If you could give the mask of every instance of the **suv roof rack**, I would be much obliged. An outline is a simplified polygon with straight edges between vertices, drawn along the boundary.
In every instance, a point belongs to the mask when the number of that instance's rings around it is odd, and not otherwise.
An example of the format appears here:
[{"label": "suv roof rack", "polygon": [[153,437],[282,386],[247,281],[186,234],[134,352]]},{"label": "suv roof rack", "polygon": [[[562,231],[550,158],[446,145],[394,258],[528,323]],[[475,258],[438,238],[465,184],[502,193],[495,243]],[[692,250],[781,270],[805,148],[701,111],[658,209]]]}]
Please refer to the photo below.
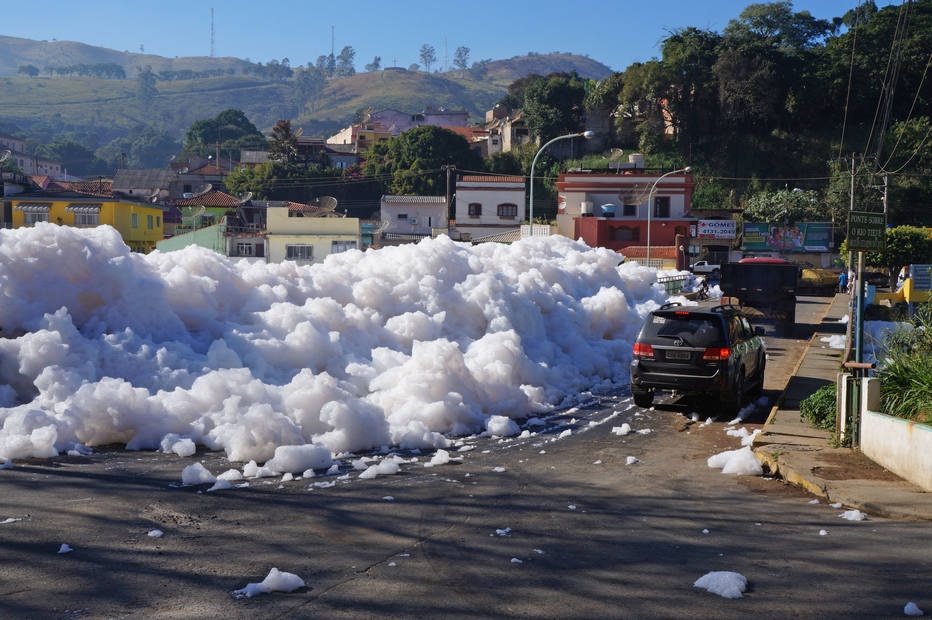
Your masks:
[{"label": "suv roof rack", "polygon": [[711,312],[718,312],[720,313],[727,310],[735,311],[740,313],[741,309],[737,306],[733,304],[722,304],[711,308]]}]

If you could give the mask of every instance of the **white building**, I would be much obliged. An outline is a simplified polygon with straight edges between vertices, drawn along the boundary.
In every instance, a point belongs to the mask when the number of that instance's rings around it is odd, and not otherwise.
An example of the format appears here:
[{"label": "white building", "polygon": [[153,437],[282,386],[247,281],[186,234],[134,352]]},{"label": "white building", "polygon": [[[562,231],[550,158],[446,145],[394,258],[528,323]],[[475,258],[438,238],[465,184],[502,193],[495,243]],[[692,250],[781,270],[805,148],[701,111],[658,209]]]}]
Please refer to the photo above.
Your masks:
[{"label": "white building", "polygon": [[519,230],[525,218],[526,188],[524,176],[465,175],[458,180],[456,186],[455,230],[462,239],[465,234],[473,240]]},{"label": "white building", "polygon": [[397,235],[430,236],[439,230],[445,234],[449,227],[448,207],[445,196],[413,196],[383,195],[380,202],[381,218],[384,224],[383,235]]}]

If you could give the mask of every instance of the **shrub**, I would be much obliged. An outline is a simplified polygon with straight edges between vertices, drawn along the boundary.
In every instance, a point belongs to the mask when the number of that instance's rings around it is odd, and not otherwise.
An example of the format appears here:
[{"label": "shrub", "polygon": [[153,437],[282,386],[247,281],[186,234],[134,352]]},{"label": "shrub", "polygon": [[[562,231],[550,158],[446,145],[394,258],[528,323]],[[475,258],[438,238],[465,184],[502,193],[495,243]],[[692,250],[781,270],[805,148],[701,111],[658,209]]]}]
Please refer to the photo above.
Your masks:
[{"label": "shrub", "polygon": [[875,376],[880,380],[881,406],[884,413],[928,424],[932,423],[932,333],[932,305],[927,304],[920,307],[911,321],[911,328],[896,329],[884,338],[883,345],[885,352]]},{"label": "shrub", "polygon": [[800,407],[801,417],[811,423],[817,428],[834,430],[836,422],[836,385],[832,383],[821,387],[801,402]]}]

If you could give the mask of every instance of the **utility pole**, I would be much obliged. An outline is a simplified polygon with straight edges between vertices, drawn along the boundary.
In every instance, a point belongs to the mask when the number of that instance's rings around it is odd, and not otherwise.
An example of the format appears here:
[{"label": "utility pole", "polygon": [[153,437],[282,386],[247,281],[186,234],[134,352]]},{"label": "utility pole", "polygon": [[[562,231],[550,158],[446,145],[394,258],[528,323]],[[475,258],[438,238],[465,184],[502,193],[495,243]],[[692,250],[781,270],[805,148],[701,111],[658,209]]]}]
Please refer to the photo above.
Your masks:
[{"label": "utility pole", "polygon": [[441,165],[441,169],[446,172],[446,204],[448,212],[448,223],[452,221],[455,217],[455,213],[452,212],[451,207],[452,198],[451,189],[451,173],[456,171],[456,166],[451,164]]}]

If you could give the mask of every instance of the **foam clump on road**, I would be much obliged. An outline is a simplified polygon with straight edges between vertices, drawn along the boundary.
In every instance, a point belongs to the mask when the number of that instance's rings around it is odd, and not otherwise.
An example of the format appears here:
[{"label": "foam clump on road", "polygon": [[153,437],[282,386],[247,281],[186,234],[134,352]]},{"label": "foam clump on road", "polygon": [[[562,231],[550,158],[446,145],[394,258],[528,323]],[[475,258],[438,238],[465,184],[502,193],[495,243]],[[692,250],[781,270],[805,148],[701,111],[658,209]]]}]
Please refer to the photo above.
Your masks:
[{"label": "foam clump on road", "polygon": [[232,595],[236,598],[252,597],[261,594],[265,594],[275,592],[291,592],[305,586],[305,582],[298,576],[292,573],[285,572],[273,567],[263,581],[258,583],[249,583],[244,588],[233,591]]},{"label": "foam clump on road", "polygon": [[707,463],[710,468],[721,469],[723,474],[729,474],[749,476],[758,476],[762,475],[763,471],[762,465],[753,452],[750,446],[746,446],[735,450],[729,450],[713,455],[707,459]]},{"label": "foam clump on road", "polygon": [[714,571],[705,574],[694,582],[694,587],[703,588],[709,592],[725,598],[733,599],[742,598],[743,594],[747,587],[747,578],[743,575],[739,573],[730,571]]},{"label": "foam clump on road", "polygon": [[[648,311],[669,300],[653,269],[621,262],[617,253],[556,236],[502,244],[464,244],[442,237],[402,246],[335,254],[312,266],[232,260],[202,248],[144,255],[130,252],[113,227],[79,229],[40,222],[34,227],[0,231],[0,463],[31,457],[45,458],[115,443],[129,450],[157,450],[193,458],[197,448],[223,452],[230,461],[264,463],[274,459],[275,468],[298,473],[301,467],[326,467],[326,456],[388,448],[437,450],[449,448],[453,437],[484,433],[513,434],[513,421],[576,404],[581,395],[626,386],[631,345]],[[303,455],[281,455],[278,447],[308,445],[321,447]]]}]

